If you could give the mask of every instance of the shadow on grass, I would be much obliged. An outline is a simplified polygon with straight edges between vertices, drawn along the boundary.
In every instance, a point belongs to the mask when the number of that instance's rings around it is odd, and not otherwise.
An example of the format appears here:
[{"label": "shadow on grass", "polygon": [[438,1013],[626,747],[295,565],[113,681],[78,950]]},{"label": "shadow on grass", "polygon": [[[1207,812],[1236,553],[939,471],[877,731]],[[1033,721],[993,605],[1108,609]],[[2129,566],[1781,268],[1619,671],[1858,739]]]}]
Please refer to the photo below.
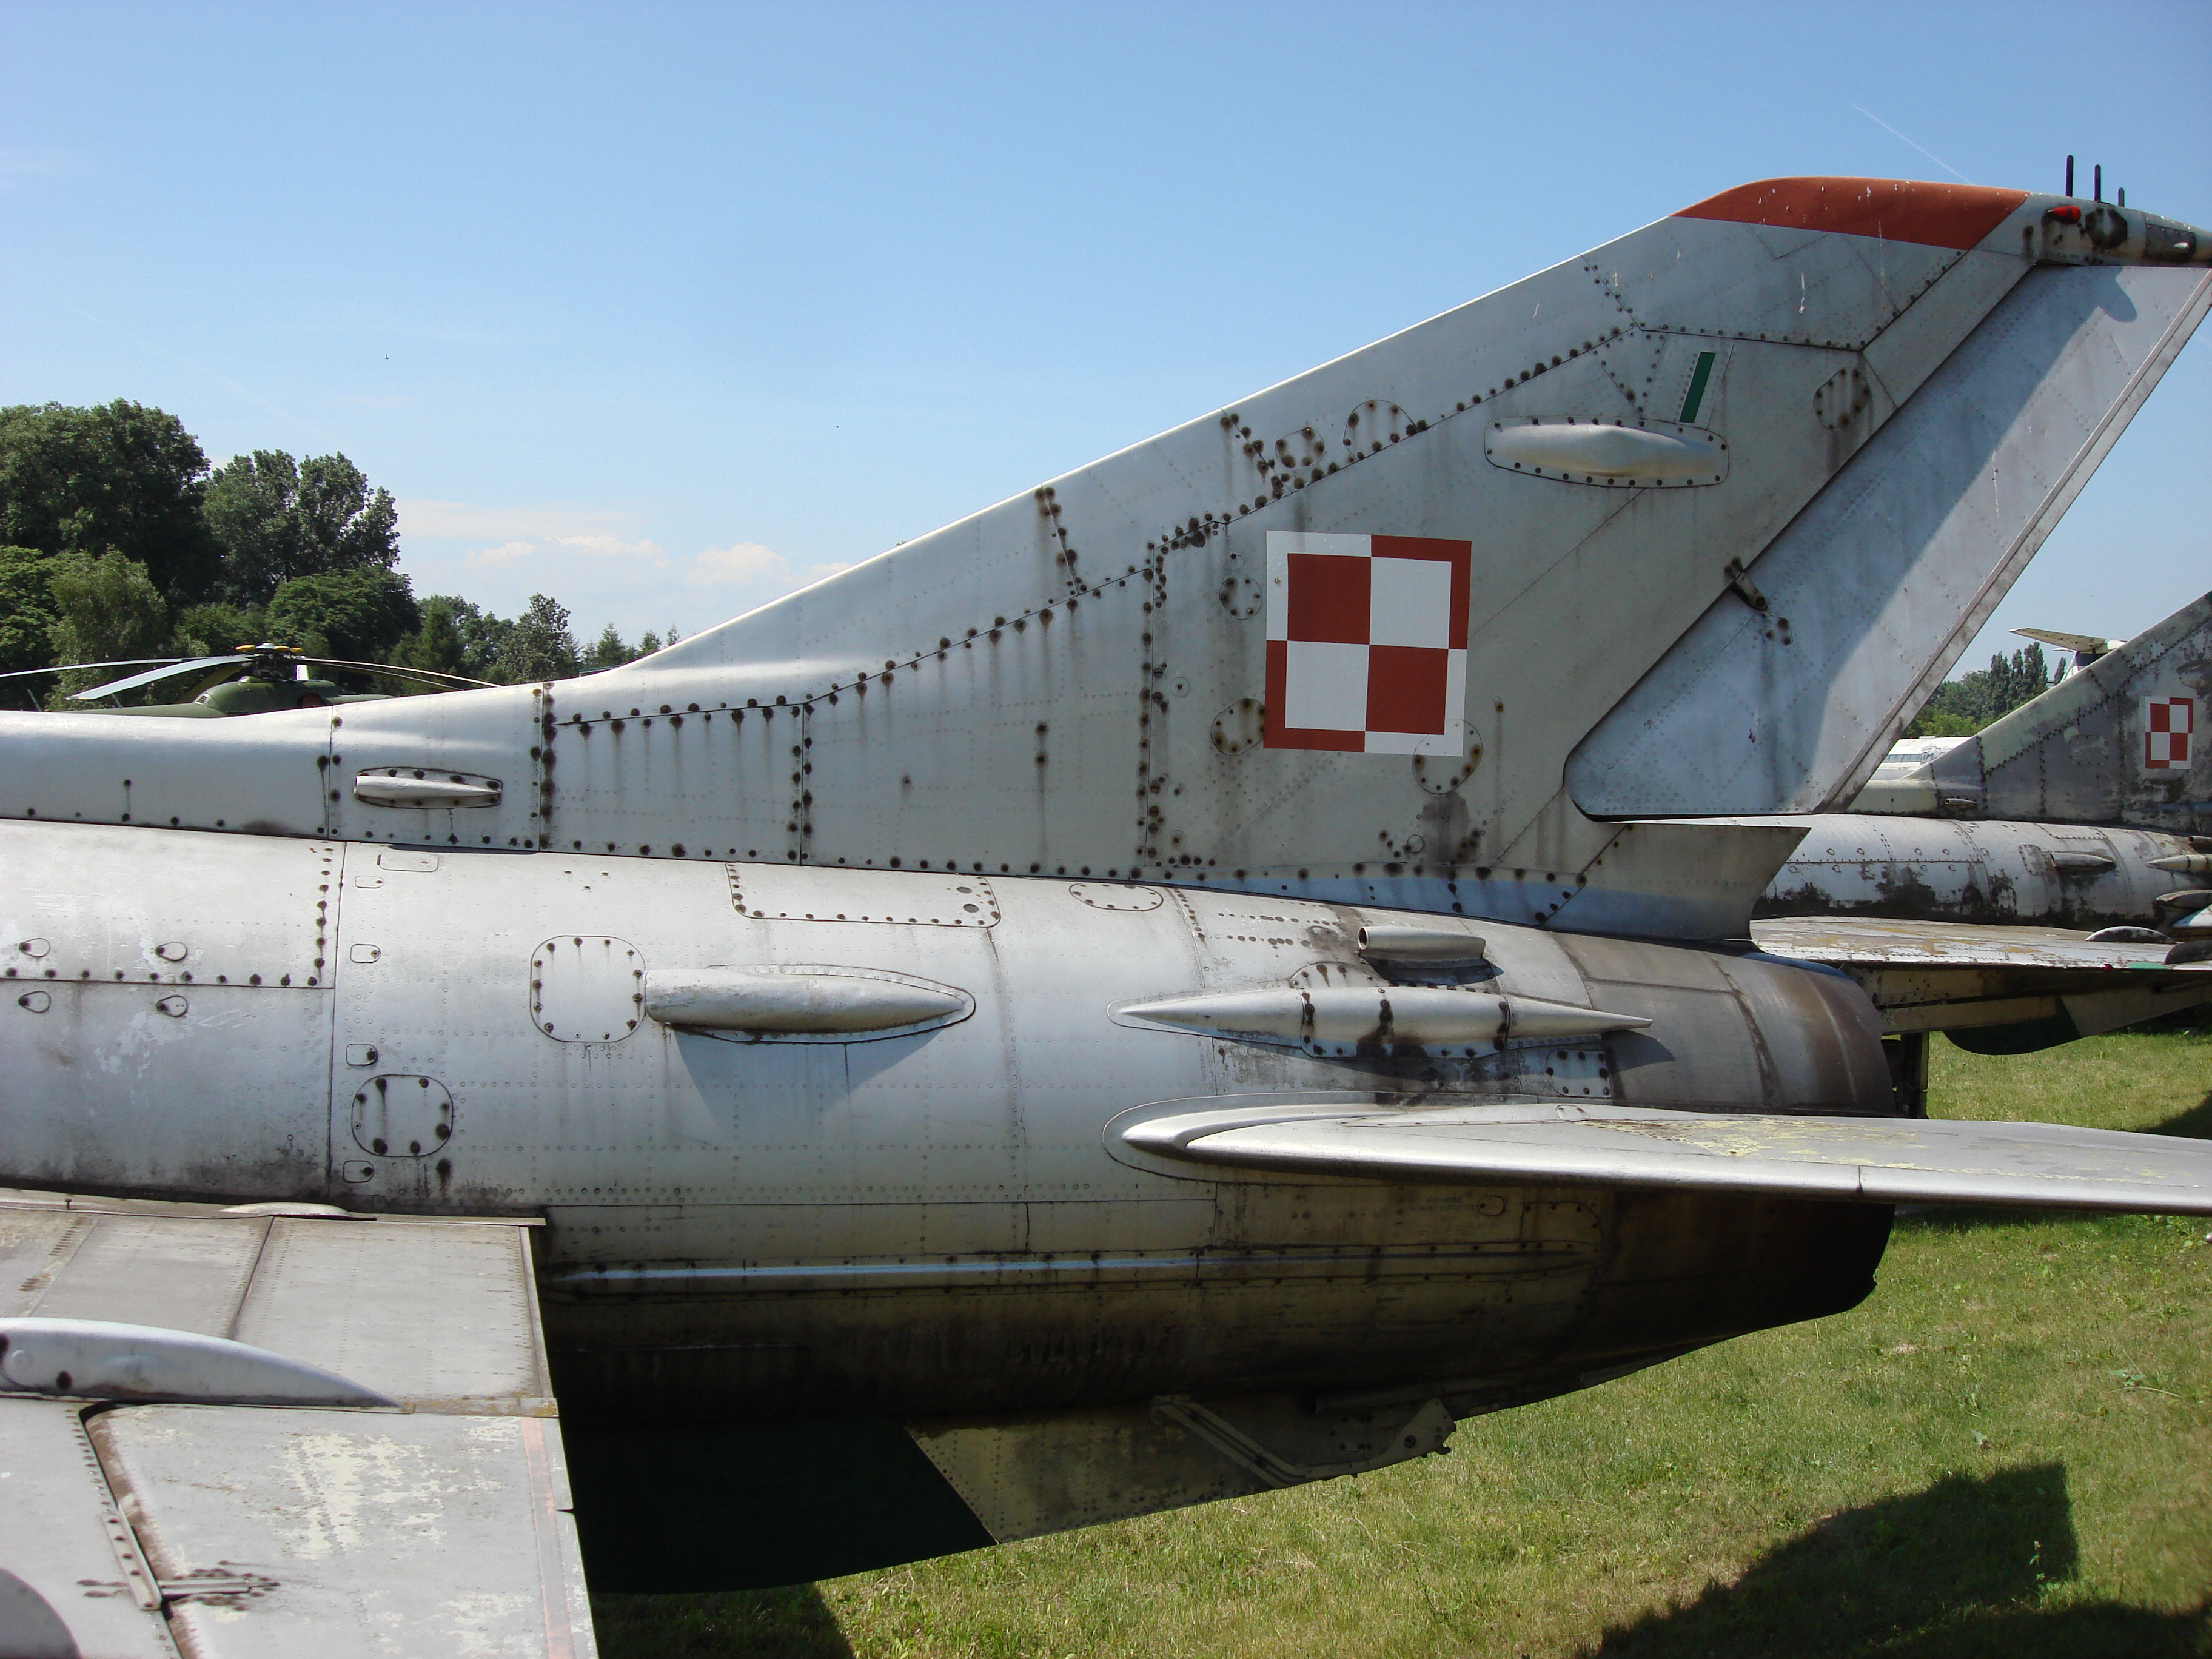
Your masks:
[{"label": "shadow on grass", "polygon": [[2212,1093],[2209,1093],[2197,1105],[2147,1129],[2144,1133],[2199,1139],[2212,1139]]},{"label": "shadow on grass", "polygon": [[853,1650],[815,1586],[809,1584],[782,1589],[681,1595],[594,1595],[592,1609],[601,1659],[852,1659]]},{"label": "shadow on grass", "polygon": [[2041,1464],[1979,1478],[1950,1477],[1922,1492],[1834,1515],[1759,1559],[1734,1584],[1712,1586],[1693,1601],[1608,1631],[1591,1653],[1605,1659],[1771,1656],[1803,1659],[1910,1659],[2002,1654],[2008,1659],[2078,1659],[2084,1656],[2199,1656],[2212,1634],[2212,1603],[2176,1614],[2107,1602],[2041,1607],[2045,1589],[2075,1577],[2079,1564],[2063,1466]]}]

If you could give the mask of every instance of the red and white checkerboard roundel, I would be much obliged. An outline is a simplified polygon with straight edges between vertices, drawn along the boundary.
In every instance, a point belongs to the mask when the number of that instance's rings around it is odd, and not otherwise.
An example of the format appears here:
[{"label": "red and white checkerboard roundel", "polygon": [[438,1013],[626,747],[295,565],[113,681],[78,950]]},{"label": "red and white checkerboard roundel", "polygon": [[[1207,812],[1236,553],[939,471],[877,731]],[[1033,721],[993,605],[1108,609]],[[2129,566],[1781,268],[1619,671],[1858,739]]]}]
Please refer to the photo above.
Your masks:
[{"label": "red and white checkerboard roundel", "polygon": [[2147,769],[2166,769],[2189,767],[2191,761],[2191,741],[2193,730],[2194,697],[2171,696],[2144,699],[2144,765]]},{"label": "red and white checkerboard roundel", "polygon": [[1465,747],[1466,666],[1471,554],[1470,542],[1404,537],[1270,532],[1267,536],[1267,747],[1375,753],[1462,756]]}]

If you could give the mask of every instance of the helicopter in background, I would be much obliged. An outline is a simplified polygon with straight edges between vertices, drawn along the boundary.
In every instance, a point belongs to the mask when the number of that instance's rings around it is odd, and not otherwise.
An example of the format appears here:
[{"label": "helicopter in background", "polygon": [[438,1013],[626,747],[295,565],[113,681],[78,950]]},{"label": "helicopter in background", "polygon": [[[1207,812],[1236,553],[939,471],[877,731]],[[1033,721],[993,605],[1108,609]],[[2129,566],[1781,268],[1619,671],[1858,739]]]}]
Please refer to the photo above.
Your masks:
[{"label": "helicopter in background", "polygon": [[90,702],[167,680],[211,670],[188,700],[179,702],[88,709],[82,712],[176,718],[217,718],[390,700],[388,693],[346,691],[336,680],[316,678],[308,672],[312,667],[326,667],[413,683],[436,691],[487,686],[493,683],[441,672],[309,656],[295,647],[264,643],[239,645],[234,653],[185,659],[169,658],[58,665],[0,676],[1,680],[67,672],[75,669],[149,666],[145,671],[70,694],[71,702]]}]

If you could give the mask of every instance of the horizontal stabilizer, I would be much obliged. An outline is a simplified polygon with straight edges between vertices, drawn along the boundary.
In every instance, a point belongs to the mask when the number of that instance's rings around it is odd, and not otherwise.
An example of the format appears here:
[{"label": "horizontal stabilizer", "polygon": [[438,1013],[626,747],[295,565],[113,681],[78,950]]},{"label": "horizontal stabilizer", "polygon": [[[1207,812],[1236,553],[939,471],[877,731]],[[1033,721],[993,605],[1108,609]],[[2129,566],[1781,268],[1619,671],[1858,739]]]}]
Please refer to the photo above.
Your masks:
[{"label": "horizontal stabilizer", "polygon": [[1207,1110],[1150,1117],[1121,1132],[1130,1149],[1193,1163],[1395,1180],[1565,1182],[1875,1201],[2042,1207],[2110,1212],[2212,1214],[2212,1146],[2191,1140],[2049,1124],[1891,1118],[1730,1115],[1550,1102],[1520,1103],[1347,1115],[1316,1104]]},{"label": "horizontal stabilizer", "polygon": [[1753,923],[1753,941],[1769,955],[1820,963],[1846,974],[1874,1000],[1887,1033],[1941,1030],[1978,1052],[2030,1052],[2212,1001],[2212,963],[2194,960],[2163,940],[2126,941],[2057,928],[2015,925],[1950,923],[1859,916],[1801,916]]}]

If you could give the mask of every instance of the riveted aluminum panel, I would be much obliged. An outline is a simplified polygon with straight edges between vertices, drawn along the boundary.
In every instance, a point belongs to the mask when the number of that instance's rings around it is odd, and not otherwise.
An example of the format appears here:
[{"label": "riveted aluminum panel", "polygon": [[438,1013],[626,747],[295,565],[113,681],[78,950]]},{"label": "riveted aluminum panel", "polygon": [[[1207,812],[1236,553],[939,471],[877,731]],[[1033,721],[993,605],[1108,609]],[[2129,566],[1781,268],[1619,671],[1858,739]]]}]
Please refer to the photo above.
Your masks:
[{"label": "riveted aluminum panel", "polygon": [[551,1394],[535,1322],[528,1229],[495,1224],[366,1224],[279,1218],[274,1221],[232,1334],[238,1340],[319,1365],[420,1410],[550,1413]]},{"label": "riveted aluminum panel", "polygon": [[[1890,239],[1883,215],[1750,224],[1698,213],[1666,220],[989,508],[637,665],[548,688],[503,688],[350,708],[319,730],[295,716],[202,724],[185,770],[141,743],[140,792],[195,803],[221,790],[228,749],[351,777],[362,766],[457,769],[505,781],[500,806],[442,816],[336,799],[318,808],[334,836],[637,857],[1206,882],[1548,921],[1566,894],[1616,892],[1622,902],[1584,905],[1570,925],[1666,929],[1737,908],[1733,860],[1699,865],[1726,891],[1634,902],[1651,872],[1559,797],[1563,757],[1838,471],[2039,255],[2033,228],[2048,198],[2026,198],[1973,247]],[[1274,750],[1261,742],[1265,625],[1254,599],[1268,531],[1438,537],[1474,543],[1464,755],[1411,757]],[[1692,419],[1728,443],[1727,481],[1695,490],[1597,490],[1489,466],[1481,440],[1493,421]],[[83,717],[48,717],[26,787],[58,799],[76,787],[65,757]]]},{"label": "riveted aluminum panel", "polygon": [[84,1659],[176,1659],[177,1651],[159,1610],[158,1590],[134,1554],[131,1535],[82,1428],[81,1406],[67,1402],[0,1397],[0,1565],[37,1591],[67,1626]]},{"label": "riveted aluminum panel", "polygon": [[111,1214],[90,1221],[87,1236],[53,1274],[33,1307],[23,1310],[41,1317],[80,1319],[160,1327],[221,1337],[229,1337],[270,1224],[266,1220],[243,1218],[218,1220]]},{"label": "riveted aluminum panel", "polygon": [[[455,1654],[495,1659],[586,1659],[594,1649],[556,1425],[539,1419],[158,1405],[107,1413],[91,1431],[118,1490],[126,1496],[149,1560],[171,1593],[169,1615],[187,1651],[201,1659]],[[240,1585],[236,1590],[187,1593],[195,1577]]]},{"label": "riveted aluminum panel", "polygon": [[[327,842],[270,836],[240,842],[236,854],[215,863],[196,859],[191,842],[98,824],[26,824],[11,829],[11,851],[0,879],[0,981],[31,981],[54,988],[70,982],[139,987],[299,988],[328,985],[326,939],[331,928],[337,848]],[[83,902],[87,892],[102,896],[96,905]]]},{"label": "riveted aluminum panel", "polygon": [[2039,267],[2026,277],[1824,494],[1753,565],[1750,574],[1770,603],[1764,612],[1724,594],[1654,672],[1576,749],[1566,772],[1575,801],[1586,812],[1611,816],[1816,811],[1855,794],[1918,703],[1957,658],[2212,306],[2212,278],[2187,270]]}]

